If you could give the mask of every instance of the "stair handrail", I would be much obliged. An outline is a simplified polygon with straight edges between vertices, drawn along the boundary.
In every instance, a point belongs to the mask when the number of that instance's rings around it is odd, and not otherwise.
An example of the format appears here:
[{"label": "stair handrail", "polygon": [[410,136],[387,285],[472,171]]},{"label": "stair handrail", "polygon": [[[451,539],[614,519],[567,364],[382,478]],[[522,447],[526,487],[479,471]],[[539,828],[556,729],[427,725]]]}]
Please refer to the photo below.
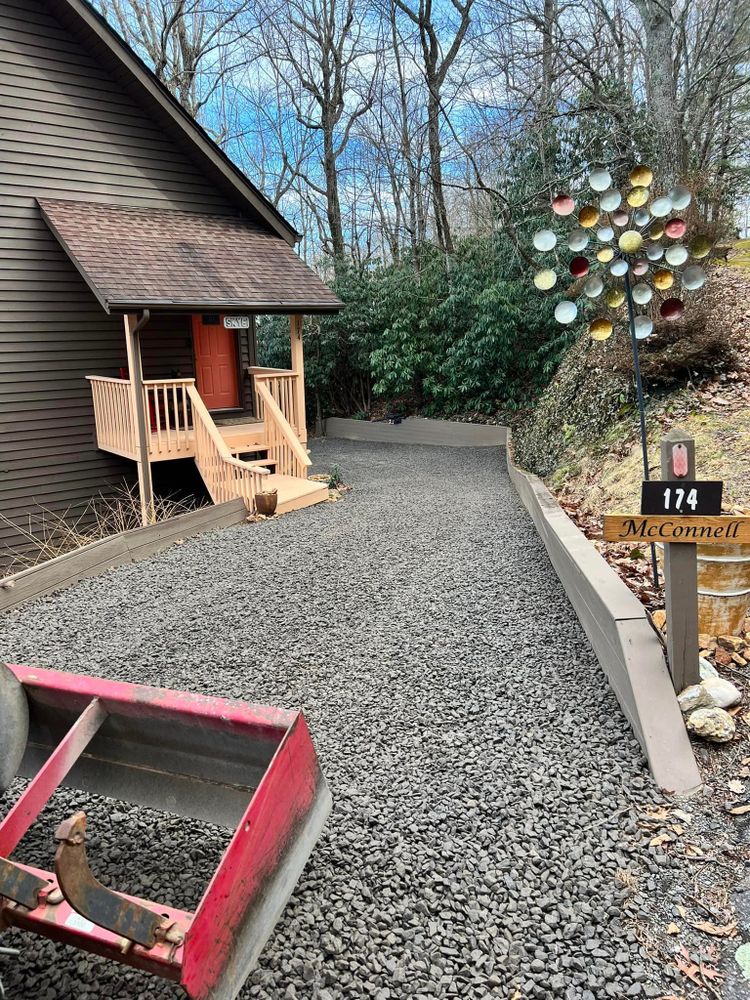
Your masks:
[{"label": "stair handrail", "polygon": [[262,378],[266,377],[267,378],[277,375],[295,376],[299,374],[293,369],[287,369],[257,366],[249,366],[247,369],[248,374]]},{"label": "stair handrail", "polygon": [[247,464],[233,457],[226,443],[221,435],[195,385],[191,385],[186,388],[192,404],[194,417],[198,416],[223,459],[231,464],[237,463],[241,468]]},{"label": "stair handrail", "polygon": [[258,393],[263,400],[265,407],[265,418],[267,419],[269,414],[281,432],[287,444],[291,449],[299,463],[305,467],[311,466],[312,462],[306,450],[301,443],[295,431],[276,402],[268,388],[263,382],[259,382],[256,386]]},{"label": "stair handrail", "polygon": [[[186,389],[192,405],[194,423],[199,420],[208,435],[218,454],[224,464],[237,469],[251,476],[266,476],[271,474],[268,469],[245,462],[233,456],[213,420],[195,385],[189,385]],[[198,464],[198,437],[196,432],[196,464]]]}]

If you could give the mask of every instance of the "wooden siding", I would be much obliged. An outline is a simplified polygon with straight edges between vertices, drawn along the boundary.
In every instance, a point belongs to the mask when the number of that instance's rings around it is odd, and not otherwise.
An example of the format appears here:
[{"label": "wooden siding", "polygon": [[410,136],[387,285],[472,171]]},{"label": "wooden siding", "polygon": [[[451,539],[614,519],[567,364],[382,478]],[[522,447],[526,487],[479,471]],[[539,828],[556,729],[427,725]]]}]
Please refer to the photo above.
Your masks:
[{"label": "wooden siding", "polygon": [[[122,317],[106,315],[41,219],[35,197],[59,197],[137,206],[208,211],[219,215],[237,212],[226,196],[196,165],[189,152],[143,111],[133,97],[49,14],[41,0],[0,0],[0,163],[0,482],[0,513],[21,524],[38,503],[59,510],[84,502],[101,488],[133,475],[133,464],[96,449],[92,405],[86,374],[115,375],[126,362]],[[180,317],[154,317],[144,333],[146,376],[168,375],[175,366],[192,375],[192,349]],[[15,532],[3,522],[0,526],[0,561],[5,544],[14,544]]]},{"label": "wooden siding", "polygon": [[[195,378],[191,319],[190,315],[153,315],[141,334],[141,351],[144,377],[148,379],[165,378]],[[92,374],[108,374],[102,371]]]}]

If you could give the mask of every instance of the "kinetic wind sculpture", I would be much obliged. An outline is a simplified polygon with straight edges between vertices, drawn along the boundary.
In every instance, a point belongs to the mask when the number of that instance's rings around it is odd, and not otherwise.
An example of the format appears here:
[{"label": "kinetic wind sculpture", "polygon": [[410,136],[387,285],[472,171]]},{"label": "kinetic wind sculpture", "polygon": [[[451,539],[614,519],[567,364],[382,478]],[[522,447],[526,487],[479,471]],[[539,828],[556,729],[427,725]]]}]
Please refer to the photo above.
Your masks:
[{"label": "kinetic wind sculpture", "polygon": [[[640,420],[644,478],[649,479],[645,412],[637,342],[650,337],[654,330],[654,310],[669,323],[679,319],[685,310],[682,293],[698,291],[706,282],[706,272],[698,262],[710,255],[711,243],[706,236],[696,235],[686,244],[687,225],[680,214],[689,206],[693,195],[684,185],[675,185],[666,195],[652,196],[653,173],[649,167],[639,164],[629,174],[630,187],[624,195],[615,187],[608,169],[593,169],[587,178],[591,193],[578,196],[584,201],[577,214],[577,225],[568,232],[561,245],[574,255],[564,267],[574,281],[583,282],[576,293],[583,298],[585,311],[589,314],[589,334],[596,342],[610,339],[619,320],[626,319],[619,311],[625,306],[633,356]],[[549,227],[534,233],[533,246],[542,253],[555,253],[559,267],[560,237]],[[576,200],[567,193],[558,193],[552,201],[552,211],[560,220],[570,218],[576,210]],[[565,325],[575,322],[580,309],[572,298],[565,298],[554,307],[556,321]],[[547,266],[536,273],[533,282],[540,291],[550,291],[558,284],[558,272]],[[652,545],[654,583],[659,585],[655,553]]]}]

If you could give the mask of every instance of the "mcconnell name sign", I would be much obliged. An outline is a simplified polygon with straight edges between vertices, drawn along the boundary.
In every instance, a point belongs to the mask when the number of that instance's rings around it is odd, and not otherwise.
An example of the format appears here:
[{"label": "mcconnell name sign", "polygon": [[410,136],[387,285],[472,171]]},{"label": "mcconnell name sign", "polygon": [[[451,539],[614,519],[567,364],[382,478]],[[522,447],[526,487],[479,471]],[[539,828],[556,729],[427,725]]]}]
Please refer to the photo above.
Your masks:
[{"label": "mcconnell name sign", "polygon": [[712,516],[664,516],[604,515],[604,540],[616,542],[648,542],[717,544],[736,543],[750,543],[750,517]]}]

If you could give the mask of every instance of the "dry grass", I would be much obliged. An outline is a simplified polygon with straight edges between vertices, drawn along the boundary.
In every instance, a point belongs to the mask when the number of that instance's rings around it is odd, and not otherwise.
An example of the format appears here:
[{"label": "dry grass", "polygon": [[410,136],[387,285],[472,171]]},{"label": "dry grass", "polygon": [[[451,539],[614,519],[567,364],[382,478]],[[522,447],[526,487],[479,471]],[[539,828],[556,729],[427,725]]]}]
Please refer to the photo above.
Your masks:
[{"label": "dry grass", "polygon": [[[137,486],[123,484],[108,495],[101,494],[80,505],[71,506],[59,513],[39,503],[28,515],[27,523],[19,524],[0,514],[0,523],[11,526],[20,537],[16,546],[7,546],[5,555],[9,558],[3,571],[10,573],[31,567],[121,532],[141,527],[141,509]],[[207,505],[206,501],[168,497],[154,497],[155,522],[163,521]]]},{"label": "dry grass", "polygon": [[[724,505],[728,511],[737,506],[750,506],[750,407],[741,407],[726,413],[708,411],[683,413],[673,422],[695,438],[698,479],[721,479],[724,483]],[[577,458],[574,472],[561,470],[561,475],[551,484],[558,487],[558,496],[568,502],[575,501],[584,513],[627,512],[639,509],[641,481],[643,477],[640,441],[635,439],[617,442],[608,453],[581,453]],[[665,417],[663,421],[653,423],[649,437],[649,452],[654,467],[652,475],[658,479],[659,442],[673,420]]]}]

